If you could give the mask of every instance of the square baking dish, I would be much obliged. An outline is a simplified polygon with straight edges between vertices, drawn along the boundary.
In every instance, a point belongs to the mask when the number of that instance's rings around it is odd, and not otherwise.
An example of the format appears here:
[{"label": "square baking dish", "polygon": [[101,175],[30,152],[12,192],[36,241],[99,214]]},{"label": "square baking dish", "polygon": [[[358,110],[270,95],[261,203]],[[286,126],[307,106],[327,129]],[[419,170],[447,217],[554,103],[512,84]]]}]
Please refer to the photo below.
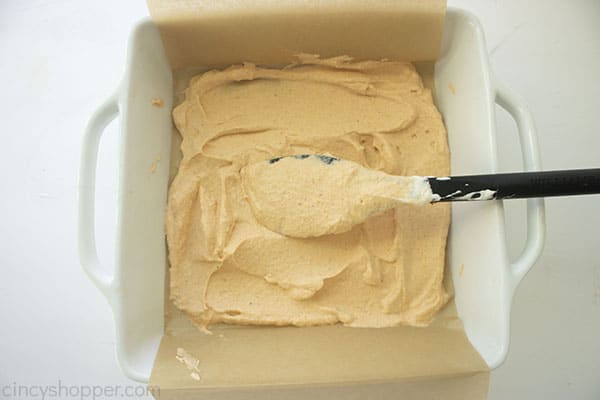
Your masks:
[{"label": "square baking dish", "polygon": [[[117,358],[125,374],[135,380],[148,381],[164,328],[165,285],[167,258],[165,242],[164,215],[167,197],[172,134],[173,78],[158,30],[150,20],[139,22],[131,34],[125,77],[115,93],[91,117],[83,140],[79,187],[79,235],[81,264],[90,278],[106,297],[115,314]],[[517,260],[509,260],[505,243],[503,202],[452,203],[452,221],[448,243],[447,265],[453,280],[457,310],[469,340],[491,369],[501,364],[508,352],[510,311],[513,295],[518,284],[537,259],[543,246],[545,231],[543,199],[529,199],[527,206],[528,240]],[[477,20],[465,11],[449,8],[446,15],[441,56],[435,66],[435,100],[447,126],[453,175],[496,172],[495,103],[509,112],[517,123],[525,167],[528,171],[541,169],[533,120],[522,101],[495,80],[490,70],[483,32]],[[94,233],[94,215],[95,175],[98,144],[106,124],[120,116],[120,153],[115,272],[109,274],[98,262]],[[151,104],[154,97],[163,100],[162,108]]]}]

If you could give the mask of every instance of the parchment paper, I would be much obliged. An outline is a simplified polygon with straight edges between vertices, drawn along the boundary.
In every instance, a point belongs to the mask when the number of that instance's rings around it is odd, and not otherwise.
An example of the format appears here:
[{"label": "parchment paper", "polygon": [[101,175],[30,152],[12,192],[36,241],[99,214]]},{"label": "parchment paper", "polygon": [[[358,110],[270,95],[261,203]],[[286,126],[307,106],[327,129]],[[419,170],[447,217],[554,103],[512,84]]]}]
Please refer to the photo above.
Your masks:
[{"label": "parchment paper", "polygon": [[[303,328],[215,326],[211,335],[200,332],[167,299],[165,321],[165,332],[153,369],[150,384],[160,387],[159,399],[185,399],[203,395],[207,398],[245,398],[261,396],[275,396],[280,399],[347,397],[449,399],[486,399],[488,386],[488,367],[467,339],[452,300],[429,328],[402,327],[379,329],[364,329],[333,326]],[[433,89],[433,64],[439,55],[445,11],[445,1],[396,0],[392,1],[269,1],[147,0],[150,12],[159,29],[174,72],[174,104],[181,102],[190,77],[206,70],[249,61],[262,65],[278,66],[293,62],[293,55],[301,52],[319,54],[324,57],[346,54],[359,59],[391,59],[415,62],[426,85]],[[173,129],[172,175],[176,172],[179,159],[179,134]],[[175,358],[179,347],[198,360],[194,370]],[[445,284],[452,290],[448,272]]]}]

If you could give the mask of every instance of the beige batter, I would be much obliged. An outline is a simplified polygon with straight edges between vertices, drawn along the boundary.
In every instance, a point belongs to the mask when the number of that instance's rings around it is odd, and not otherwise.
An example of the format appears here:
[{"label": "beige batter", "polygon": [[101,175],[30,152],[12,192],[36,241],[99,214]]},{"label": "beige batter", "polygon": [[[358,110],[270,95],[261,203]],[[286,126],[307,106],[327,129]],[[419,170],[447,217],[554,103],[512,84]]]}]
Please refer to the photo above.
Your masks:
[{"label": "beige batter", "polygon": [[[300,154],[327,154],[394,175],[449,175],[449,154],[444,126],[428,90],[411,64],[396,62],[353,62],[347,57],[320,60],[317,56],[301,55],[297,64],[281,69],[259,68],[252,64],[234,66],[222,71],[211,71],[192,79],[184,102],[173,110],[175,123],[183,138],[181,165],[170,189],[167,216],[167,235],[171,268],[171,298],[200,328],[216,322],[239,324],[309,325],[341,323],[357,327],[383,327],[403,324],[426,326],[449,299],[442,283],[449,212],[447,204],[420,206],[402,205],[336,230],[337,234],[309,233],[303,238],[281,235],[258,222],[241,181],[241,172],[244,168],[276,157]],[[314,186],[326,189],[326,180],[314,179]],[[267,193],[276,187],[255,187],[254,191]],[[338,218],[325,209],[323,218]],[[351,188],[343,196],[353,196]]]},{"label": "beige batter", "polygon": [[[262,225],[286,236],[304,238],[343,233],[364,222],[370,217],[396,207],[400,203],[419,205],[429,204],[433,198],[432,188],[425,177],[408,177],[392,175],[364,167],[351,161],[338,159],[325,155],[302,154],[288,157],[280,157],[246,166],[241,171],[242,185],[255,216]],[[267,186],[271,190],[264,190]]]}]

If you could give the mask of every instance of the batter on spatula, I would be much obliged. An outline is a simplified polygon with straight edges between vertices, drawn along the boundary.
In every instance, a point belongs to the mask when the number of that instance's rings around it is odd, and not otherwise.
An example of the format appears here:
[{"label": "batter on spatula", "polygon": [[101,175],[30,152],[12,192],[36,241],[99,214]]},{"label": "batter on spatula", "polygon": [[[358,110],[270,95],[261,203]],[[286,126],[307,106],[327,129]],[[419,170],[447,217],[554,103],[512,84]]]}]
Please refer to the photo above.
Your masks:
[{"label": "batter on spatula", "polygon": [[[266,220],[281,220],[283,207],[257,218],[251,204],[252,196],[277,193],[277,188],[267,184],[244,188],[242,176],[253,165],[292,155],[319,154],[353,162],[372,171],[395,175],[445,176],[449,175],[449,155],[445,129],[440,115],[414,67],[410,63],[383,61],[355,62],[345,56],[322,60],[315,56],[301,55],[296,63],[282,69],[261,68],[249,63],[207,72],[192,79],[183,102],[173,111],[175,124],[183,139],[181,148],[183,157],[177,174],[170,188],[166,223],[170,266],[171,300],[200,327],[215,323],[300,326],[338,323],[355,327],[387,327],[401,324],[426,326],[449,299],[443,285],[445,250],[450,214],[446,203],[434,206],[404,205],[389,207],[388,211],[365,215],[322,232],[307,231],[299,235],[283,231]],[[328,190],[328,177],[310,180],[314,193]],[[337,219],[325,206],[320,216],[324,222]],[[356,196],[357,186],[349,185],[344,196]],[[302,224],[315,226],[319,221],[302,220]]]},{"label": "batter on spatula", "polygon": [[433,195],[430,185],[425,177],[412,177],[394,176],[366,168],[356,163],[325,155],[302,154],[288,157],[279,157],[247,166],[241,172],[243,186],[254,214],[260,223],[272,230],[287,236],[305,238],[347,232],[355,226],[364,222],[371,216],[396,207],[401,203],[416,205],[425,205],[431,202]]}]

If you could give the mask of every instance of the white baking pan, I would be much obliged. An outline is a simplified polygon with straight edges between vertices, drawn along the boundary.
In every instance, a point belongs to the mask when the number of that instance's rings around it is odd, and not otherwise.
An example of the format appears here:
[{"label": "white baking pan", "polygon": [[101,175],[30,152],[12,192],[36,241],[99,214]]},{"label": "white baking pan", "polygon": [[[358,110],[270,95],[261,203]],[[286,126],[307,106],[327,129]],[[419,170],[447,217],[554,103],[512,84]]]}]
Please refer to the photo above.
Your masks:
[{"label": "white baking pan", "polygon": [[[172,76],[158,31],[151,21],[143,21],[135,27],[130,39],[125,78],[115,94],[106,101],[91,118],[83,142],[79,189],[79,232],[81,262],[87,274],[107,298],[115,314],[117,352],[120,364],[126,375],[141,382],[148,380],[163,330],[166,259],[164,212],[166,206],[171,138]],[[528,200],[527,217],[528,234],[524,250],[516,260],[508,259],[504,230],[503,203],[498,201],[462,204],[452,203],[452,222],[448,245],[448,266],[452,275],[458,312],[470,341],[491,368],[495,368],[505,359],[508,349],[511,302],[517,285],[534,263],[542,250],[545,235],[544,204],[541,199]],[[507,110],[517,122],[525,169],[529,171],[541,169],[533,120],[522,101],[495,80],[490,70],[482,29],[474,17],[461,10],[449,9],[447,13],[442,56],[435,68],[436,102],[443,116],[448,131],[453,175],[495,172],[497,167],[495,103]],[[94,233],[94,204],[95,174],[98,144],[106,124],[120,116],[120,159],[115,271],[109,274],[98,262]],[[158,97],[165,101],[162,108],[151,105],[151,99]]]}]

